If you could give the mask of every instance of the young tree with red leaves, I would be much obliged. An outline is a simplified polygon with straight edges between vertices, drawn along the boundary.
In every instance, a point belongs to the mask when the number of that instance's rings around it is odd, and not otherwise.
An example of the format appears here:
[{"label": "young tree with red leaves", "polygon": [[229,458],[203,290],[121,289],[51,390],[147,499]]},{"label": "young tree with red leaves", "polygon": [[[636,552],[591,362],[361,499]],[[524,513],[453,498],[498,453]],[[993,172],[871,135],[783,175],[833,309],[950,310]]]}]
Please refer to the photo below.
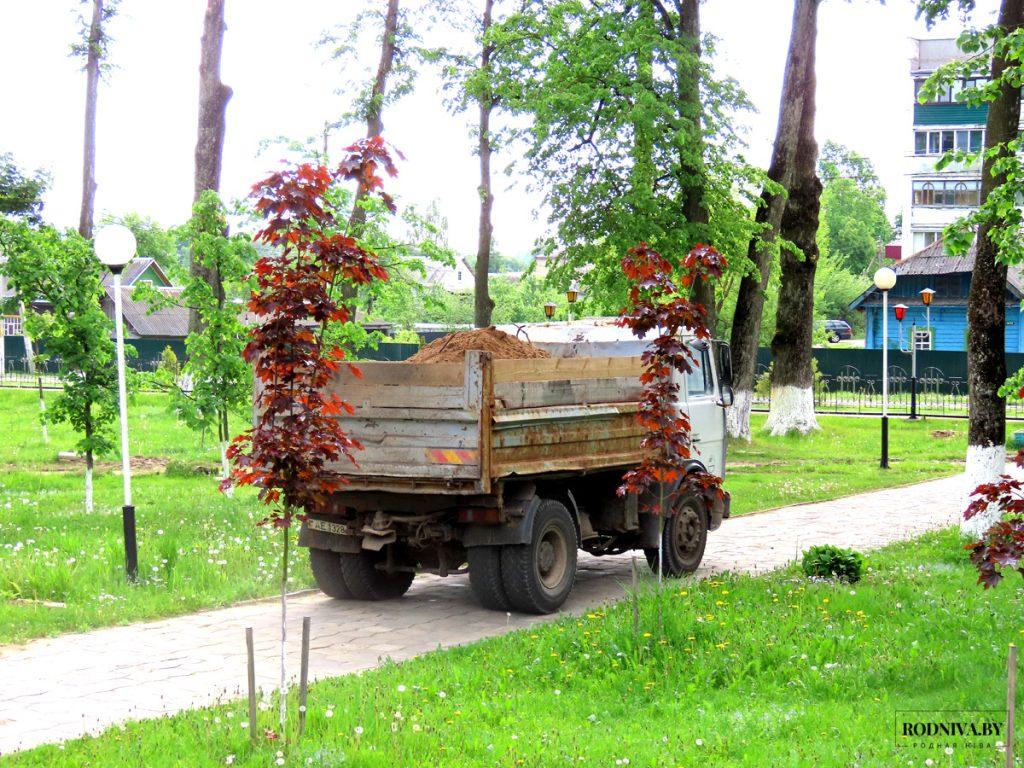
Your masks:
[{"label": "young tree with red leaves", "polygon": [[633,492],[642,498],[657,492],[657,504],[648,504],[648,512],[659,516],[659,544],[656,564],[660,582],[662,576],[663,538],[662,532],[667,513],[676,498],[686,494],[698,496],[709,509],[723,497],[722,479],[703,471],[690,471],[688,465],[693,447],[690,422],[687,413],[679,408],[679,377],[692,372],[698,364],[689,340],[681,334],[691,335],[699,342],[710,342],[711,334],[706,324],[707,313],[704,307],[688,299],[694,284],[720,278],[725,267],[725,259],[712,247],[702,244],[695,246],[681,262],[682,275],[676,283],[671,263],[644,242],[629,250],[622,260],[623,271],[629,281],[628,304],[618,322],[643,340],[652,332],[659,334],[649,340],[641,359],[644,367],[640,380],[644,387],[637,418],[647,432],[641,443],[645,456],[640,465],[625,474],[618,492],[622,496]]},{"label": "young tree with red leaves", "polygon": [[295,517],[322,504],[344,481],[330,466],[344,457],[354,463],[354,453],[362,447],[342,430],[337,415],[354,412],[351,405],[325,389],[342,364],[358,375],[358,369],[345,361],[342,349],[324,344],[328,324],[350,322],[354,310],[342,300],[342,289],[389,279],[375,254],[361,247],[331,213],[324,200],[335,185],[352,181],[382,198],[389,210],[395,210],[391,199],[382,190],[381,168],[393,177],[397,170],[380,136],[362,140],[345,149],[344,160],[333,170],[323,165],[306,164],[274,174],[253,186],[256,209],[266,221],[254,239],[274,248],[274,254],[263,257],[254,265],[257,287],[248,306],[259,320],[242,355],[254,368],[258,388],[256,424],[234,440],[227,454],[233,465],[232,474],[221,486],[248,485],[258,487],[260,500],[272,509],[260,524],[269,523],[283,530],[280,718],[282,733],[286,724],[285,669],[289,527]]}]

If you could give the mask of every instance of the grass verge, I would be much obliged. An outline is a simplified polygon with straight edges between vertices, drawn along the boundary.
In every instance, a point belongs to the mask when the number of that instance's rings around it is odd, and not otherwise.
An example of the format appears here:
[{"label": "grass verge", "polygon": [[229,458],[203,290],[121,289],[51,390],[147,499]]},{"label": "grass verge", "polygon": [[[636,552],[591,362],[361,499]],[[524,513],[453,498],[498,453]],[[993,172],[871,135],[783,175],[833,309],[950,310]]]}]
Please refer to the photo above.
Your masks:
[{"label": "grass verge", "polygon": [[[628,602],[468,646],[316,684],[311,690],[306,737],[287,746],[278,740],[251,745],[246,736],[244,702],[118,727],[103,735],[17,754],[2,764],[11,768],[38,766],[265,766],[269,765],[448,766],[776,766],[997,766],[1003,759],[992,745],[979,749],[894,746],[895,710],[1003,709],[1006,645],[1024,638],[1024,592],[1011,583],[987,592],[978,587],[955,532],[945,531],[868,555],[866,579],[855,585],[808,581],[795,568],[765,577],[725,577],[706,582],[678,581],[659,596],[649,592],[639,599],[640,627],[635,632]],[[261,726],[274,727],[274,706],[261,711]]]}]

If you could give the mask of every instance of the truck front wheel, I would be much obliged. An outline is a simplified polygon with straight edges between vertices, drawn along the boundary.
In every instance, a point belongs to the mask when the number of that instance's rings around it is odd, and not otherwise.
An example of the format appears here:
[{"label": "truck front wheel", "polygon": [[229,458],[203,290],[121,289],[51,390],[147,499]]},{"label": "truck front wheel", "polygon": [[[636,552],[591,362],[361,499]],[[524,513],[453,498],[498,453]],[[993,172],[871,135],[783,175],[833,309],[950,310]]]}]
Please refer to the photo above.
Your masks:
[{"label": "truck front wheel", "polygon": [[566,599],[574,584],[577,560],[577,537],[574,522],[567,508],[560,502],[548,499],[541,502],[534,517],[530,543],[502,547],[500,569],[505,592],[513,607],[521,611],[541,614],[554,612]]},{"label": "truck front wheel", "polygon": [[[696,571],[703,557],[708,533],[706,508],[702,501],[695,495],[687,494],[677,502],[673,511],[666,519],[662,534],[662,556],[665,577],[675,578]],[[657,547],[644,550],[648,562],[652,570],[657,573],[659,568]]]}]

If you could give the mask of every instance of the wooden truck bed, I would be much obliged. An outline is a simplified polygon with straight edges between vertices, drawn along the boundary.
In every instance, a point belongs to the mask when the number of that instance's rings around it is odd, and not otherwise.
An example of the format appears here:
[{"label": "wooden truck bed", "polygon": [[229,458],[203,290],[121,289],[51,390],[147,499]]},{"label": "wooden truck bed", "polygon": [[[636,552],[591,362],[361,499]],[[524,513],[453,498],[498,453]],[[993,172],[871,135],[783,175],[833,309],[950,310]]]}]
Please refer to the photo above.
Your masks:
[{"label": "wooden truck bed", "polygon": [[339,395],[356,409],[353,415],[342,418],[342,427],[365,447],[355,454],[358,467],[346,461],[335,468],[350,480],[346,490],[463,494],[490,493],[494,480],[511,476],[625,467],[639,463],[642,430],[634,419],[640,397],[640,357],[596,357],[493,360],[485,353],[470,351],[464,363],[359,362],[362,379],[344,369],[332,383]]}]

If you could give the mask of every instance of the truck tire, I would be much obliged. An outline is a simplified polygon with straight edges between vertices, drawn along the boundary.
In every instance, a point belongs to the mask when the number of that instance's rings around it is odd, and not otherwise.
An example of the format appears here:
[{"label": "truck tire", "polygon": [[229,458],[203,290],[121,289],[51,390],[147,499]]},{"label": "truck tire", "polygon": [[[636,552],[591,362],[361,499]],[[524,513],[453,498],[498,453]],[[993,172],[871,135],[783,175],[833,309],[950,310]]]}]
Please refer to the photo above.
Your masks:
[{"label": "truck tire", "polygon": [[[707,513],[704,502],[692,493],[681,497],[666,520],[662,536],[662,553],[665,577],[675,578],[696,571],[703,557],[708,536]],[[658,573],[658,548],[644,550],[649,565],[654,573]]]},{"label": "truck tire", "polygon": [[382,562],[386,556],[384,551],[376,552],[368,550],[363,550],[358,553],[340,553],[340,560],[344,581],[354,599],[372,601],[400,598],[409,588],[415,575],[411,572],[402,571],[391,574],[386,573],[376,567],[377,563]]},{"label": "truck tire", "polygon": [[352,599],[353,595],[346,584],[342,570],[340,554],[334,551],[309,548],[311,569],[318,588],[329,597],[337,599]]},{"label": "truck tire", "polygon": [[540,614],[550,613],[558,609],[566,599],[574,584],[577,560],[577,537],[574,522],[567,508],[558,501],[548,499],[542,501],[534,515],[530,543],[502,547],[500,569],[505,592],[513,607],[521,611]]},{"label": "truck tire", "polygon": [[513,606],[507,595],[502,581],[501,568],[501,546],[476,546],[468,548],[469,577],[471,588],[478,601],[483,607],[494,610],[511,611]]}]

